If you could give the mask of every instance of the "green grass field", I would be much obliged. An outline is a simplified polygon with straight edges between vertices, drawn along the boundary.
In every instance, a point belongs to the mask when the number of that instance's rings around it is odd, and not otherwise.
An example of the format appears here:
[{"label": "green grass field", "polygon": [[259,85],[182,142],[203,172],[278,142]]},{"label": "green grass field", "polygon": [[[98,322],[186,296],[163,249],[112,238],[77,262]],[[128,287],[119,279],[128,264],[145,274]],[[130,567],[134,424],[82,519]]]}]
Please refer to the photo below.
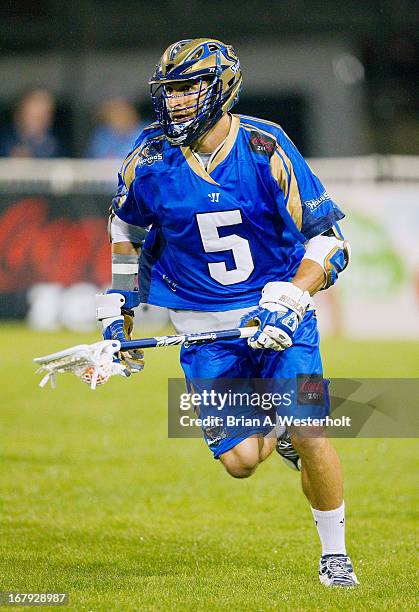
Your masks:
[{"label": "green grass field", "polygon": [[[415,440],[337,440],[346,478],[347,529],[348,547],[362,586],[354,591],[327,590],[318,583],[317,566],[320,549],[308,506],[299,489],[298,475],[285,467],[276,455],[260,466],[252,478],[240,481],[227,476],[201,440],[167,439],[167,377],[180,375],[177,348],[147,351],[147,371],[133,380],[114,379],[94,393],[72,376],[62,376],[56,390],[38,388],[31,358],[87,340],[85,336],[67,333],[34,334],[19,326],[0,327],[0,341],[3,348],[1,379],[1,458],[0,591],[69,591],[71,610],[117,611],[146,610],[412,610],[415,606],[415,499],[417,446]],[[333,340],[323,344],[326,373],[331,376],[417,376],[418,344],[367,344]]]}]

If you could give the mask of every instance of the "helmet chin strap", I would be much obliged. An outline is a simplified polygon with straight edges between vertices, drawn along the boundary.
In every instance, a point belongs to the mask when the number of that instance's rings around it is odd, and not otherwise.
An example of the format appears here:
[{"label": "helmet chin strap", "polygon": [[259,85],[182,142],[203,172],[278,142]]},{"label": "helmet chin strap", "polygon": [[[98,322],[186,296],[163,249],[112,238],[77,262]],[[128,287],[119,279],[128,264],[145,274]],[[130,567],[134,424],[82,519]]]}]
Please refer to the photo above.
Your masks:
[{"label": "helmet chin strap", "polygon": [[181,123],[174,123],[172,129],[174,137],[178,136],[176,135],[181,135],[183,131],[193,123],[193,122],[192,118],[191,120]]}]

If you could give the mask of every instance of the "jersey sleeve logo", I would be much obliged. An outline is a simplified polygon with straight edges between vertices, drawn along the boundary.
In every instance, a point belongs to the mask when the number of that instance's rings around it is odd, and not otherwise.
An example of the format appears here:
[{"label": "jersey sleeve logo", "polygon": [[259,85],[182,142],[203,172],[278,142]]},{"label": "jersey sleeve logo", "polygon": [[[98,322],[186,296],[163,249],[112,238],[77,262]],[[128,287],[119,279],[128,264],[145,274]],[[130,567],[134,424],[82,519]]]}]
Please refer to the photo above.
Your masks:
[{"label": "jersey sleeve logo", "polygon": [[249,145],[251,150],[255,153],[266,155],[269,157],[272,155],[275,149],[275,140],[267,136],[263,135],[253,130],[250,134]]},{"label": "jersey sleeve logo", "polygon": [[310,200],[304,202],[305,206],[311,210],[311,212],[315,211],[322,203],[326,201],[331,199],[329,194],[325,190],[318,198]]},{"label": "jersey sleeve logo", "polygon": [[164,156],[163,153],[163,142],[158,140],[155,140],[146,142],[140,153],[137,164],[140,167],[145,165],[149,166],[159,161],[163,161]]}]

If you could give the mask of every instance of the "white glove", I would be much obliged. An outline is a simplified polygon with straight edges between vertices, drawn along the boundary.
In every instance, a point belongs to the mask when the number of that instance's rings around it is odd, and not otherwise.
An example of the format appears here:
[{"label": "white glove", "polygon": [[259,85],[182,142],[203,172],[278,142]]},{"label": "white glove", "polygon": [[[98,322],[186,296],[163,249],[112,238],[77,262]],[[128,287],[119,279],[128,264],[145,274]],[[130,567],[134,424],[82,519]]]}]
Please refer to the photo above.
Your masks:
[{"label": "white glove", "polygon": [[292,346],[295,333],[304,316],[310,302],[310,295],[307,291],[303,291],[296,286],[289,282],[271,282],[266,284],[262,292],[262,296],[259,302],[259,308],[251,312],[242,319],[241,326],[248,324],[252,321],[258,321],[258,330],[248,341],[249,346],[256,349],[272,349],[276,351],[282,351]]}]

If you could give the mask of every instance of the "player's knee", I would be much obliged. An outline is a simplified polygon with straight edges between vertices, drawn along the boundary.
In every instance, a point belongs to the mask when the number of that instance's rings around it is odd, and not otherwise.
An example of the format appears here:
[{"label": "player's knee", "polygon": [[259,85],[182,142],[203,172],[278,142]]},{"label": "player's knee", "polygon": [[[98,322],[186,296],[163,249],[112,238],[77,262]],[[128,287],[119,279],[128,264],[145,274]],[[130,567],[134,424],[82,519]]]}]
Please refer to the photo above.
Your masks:
[{"label": "player's knee", "polygon": [[247,454],[241,454],[231,451],[230,451],[220,457],[221,460],[228,474],[235,478],[240,479],[249,478],[254,472],[258,464],[258,456],[254,456]]},{"label": "player's knee", "polygon": [[261,460],[260,454],[263,443],[261,438],[255,436],[247,438],[219,457],[229,475],[235,478],[247,478],[253,474]]},{"label": "player's knee", "polygon": [[254,472],[256,468],[256,465],[250,466],[236,463],[238,464],[233,464],[225,465],[225,468],[228,474],[234,478],[238,479],[242,479],[250,477]]}]

